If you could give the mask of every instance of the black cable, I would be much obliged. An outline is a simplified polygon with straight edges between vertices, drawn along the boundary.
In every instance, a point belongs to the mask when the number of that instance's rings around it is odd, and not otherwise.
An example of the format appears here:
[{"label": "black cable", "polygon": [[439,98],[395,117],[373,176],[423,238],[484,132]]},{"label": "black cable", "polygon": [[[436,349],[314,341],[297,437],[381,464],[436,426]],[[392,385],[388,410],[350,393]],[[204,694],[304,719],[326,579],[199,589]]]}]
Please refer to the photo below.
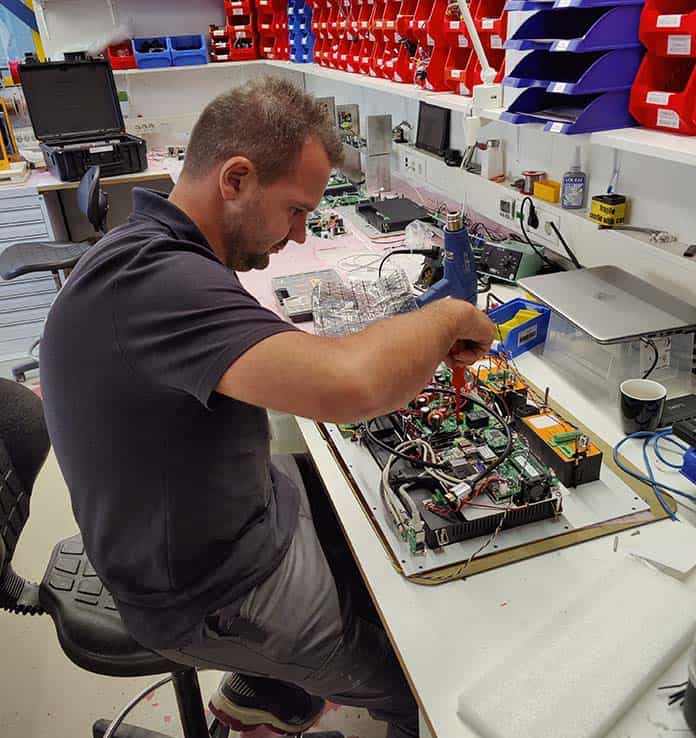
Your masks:
[{"label": "black cable", "polygon": [[[462,393],[461,398],[470,401],[484,410],[501,425],[506,435],[507,441],[505,449],[494,461],[471,479],[461,480],[472,486],[496,469],[511,453],[513,440],[510,428],[502,416],[479,400],[470,395]],[[445,471],[450,468],[447,464],[432,462],[416,459],[402,452],[398,452],[375,436],[370,429],[370,424],[378,420],[374,418],[365,423],[365,432],[370,441],[382,449],[398,458],[404,459],[417,466]],[[437,387],[428,387],[424,391],[431,391],[443,394],[456,395],[454,390]]]},{"label": "black cable", "polygon": [[558,266],[548,258],[543,251],[539,249],[537,245],[533,243],[528,234],[525,227],[524,211],[524,207],[527,202],[529,202],[532,209],[534,209],[534,203],[530,196],[526,196],[522,201],[520,208],[519,214],[521,229],[524,237],[526,241],[538,256],[547,264],[555,268]]},{"label": "black cable", "polygon": [[477,282],[481,284],[481,288],[477,289],[477,294],[483,294],[489,292],[491,289],[491,281],[490,277],[485,277],[481,275],[477,275]]},{"label": "black cable", "polygon": [[396,254],[417,254],[426,256],[432,258],[437,258],[440,254],[440,248],[433,248],[431,249],[394,249],[385,255],[380,262],[378,272],[378,279],[381,279],[383,266],[387,259]]},{"label": "black cable", "polygon": [[652,339],[648,338],[641,338],[640,340],[647,345],[648,345],[653,349],[654,355],[653,362],[649,368],[644,374],[642,378],[647,379],[654,370],[658,362],[659,358],[659,352],[656,345]]},{"label": "black cable", "polygon": [[551,221],[548,222],[550,226],[566,251],[570,259],[577,269],[581,269],[583,268],[574,253],[570,248],[555,223]]}]

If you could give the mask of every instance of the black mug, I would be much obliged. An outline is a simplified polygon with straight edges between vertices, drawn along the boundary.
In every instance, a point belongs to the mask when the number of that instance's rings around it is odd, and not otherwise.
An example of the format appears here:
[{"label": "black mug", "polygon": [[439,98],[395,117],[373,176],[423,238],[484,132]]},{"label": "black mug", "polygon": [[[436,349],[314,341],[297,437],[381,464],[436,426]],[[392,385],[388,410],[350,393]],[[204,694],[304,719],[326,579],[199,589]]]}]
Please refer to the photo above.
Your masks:
[{"label": "black mug", "polygon": [[622,423],[623,430],[626,435],[640,431],[653,431],[657,430],[664,408],[667,392],[665,387],[661,384],[652,380],[644,379],[629,379],[620,384],[620,396]]}]

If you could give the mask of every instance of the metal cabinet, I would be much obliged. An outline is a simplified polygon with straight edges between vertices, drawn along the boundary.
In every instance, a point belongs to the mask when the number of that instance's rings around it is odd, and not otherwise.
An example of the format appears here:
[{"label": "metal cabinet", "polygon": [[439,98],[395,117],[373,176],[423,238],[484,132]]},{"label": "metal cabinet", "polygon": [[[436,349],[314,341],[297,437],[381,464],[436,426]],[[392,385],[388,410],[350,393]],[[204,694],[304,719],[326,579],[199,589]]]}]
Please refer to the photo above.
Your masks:
[{"label": "metal cabinet", "polygon": [[[0,280],[0,362],[15,360],[25,357],[30,346],[41,334],[46,316],[56,294],[55,284],[51,273],[29,275],[10,281]],[[42,241],[65,240],[64,222],[61,215],[56,193],[52,192],[41,195],[34,187],[14,187],[0,190],[0,254],[7,246],[20,241]]]}]

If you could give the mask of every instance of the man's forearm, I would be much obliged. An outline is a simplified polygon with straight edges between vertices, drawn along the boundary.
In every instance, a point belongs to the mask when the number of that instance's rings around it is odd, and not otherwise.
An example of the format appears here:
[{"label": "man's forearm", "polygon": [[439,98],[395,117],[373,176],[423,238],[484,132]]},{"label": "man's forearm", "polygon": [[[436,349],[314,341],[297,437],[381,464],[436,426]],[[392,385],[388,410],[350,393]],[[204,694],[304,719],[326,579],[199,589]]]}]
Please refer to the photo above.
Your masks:
[{"label": "man's forearm", "polygon": [[[345,350],[350,357],[350,366],[364,378],[368,392],[367,415],[377,415],[394,409],[407,403],[427,384],[437,366],[461,334],[462,327],[476,310],[468,303],[460,300],[446,299],[434,302],[417,311],[397,316],[371,325],[360,333],[341,339]],[[373,398],[373,408],[368,398]]]}]

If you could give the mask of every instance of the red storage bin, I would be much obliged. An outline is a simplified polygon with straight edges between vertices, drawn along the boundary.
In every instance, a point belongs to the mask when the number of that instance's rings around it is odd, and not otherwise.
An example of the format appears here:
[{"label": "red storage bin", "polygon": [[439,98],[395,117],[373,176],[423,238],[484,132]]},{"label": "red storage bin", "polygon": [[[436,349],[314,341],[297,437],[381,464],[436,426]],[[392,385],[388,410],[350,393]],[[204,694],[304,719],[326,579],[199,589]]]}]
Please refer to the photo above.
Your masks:
[{"label": "red storage bin", "polygon": [[369,75],[373,77],[384,77],[384,63],[385,45],[384,40],[379,38],[375,40],[372,50],[369,71]]},{"label": "red storage bin", "polygon": [[447,45],[447,40],[444,26],[442,20],[445,15],[446,10],[449,0],[434,0],[430,13],[426,27],[427,33],[427,42],[429,46],[443,45]]},{"label": "red storage bin", "polygon": [[384,40],[383,30],[385,6],[384,0],[375,0],[372,6],[372,13],[369,26],[369,31],[376,40]]},{"label": "red storage bin", "polygon": [[402,42],[395,64],[394,81],[399,82],[412,84],[414,80],[415,62],[409,51],[408,45]]},{"label": "red storage bin", "polygon": [[384,13],[384,22],[383,31],[386,39],[395,42],[398,36],[397,25],[397,19],[401,6],[401,0],[387,0]]},{"label": "red storage bin", "polygon": [[363,38],[361,45],[360,58],[360,72],[363,74],[369,74],[371,63],[374,44],[374,41],[368,38]]},{"label": "red storage bin", "polygon": [[695,106],[696,100],[696,58],[669,58],[647,54],[642,62],[632,88],[629,108],[630,112],[642,125],[675,133],[677,132],[692,135],[696,134]]},{"label": "red storage bin", "polygon": [[372,16],[374,0],[364,0],[359,7],[358,19],[359,31],[363,36],[364,39],[369,34],[371,17]]},{"label": "red storage bin", "polygon": [[433,0],[418,0],[418,1],[411,24],[410,23],[415,39],[421,44],[428,46],[428,35],[427,28],[433,4]]},{"label": "red storage bin", "polygon": [[456,46],[450,46],[445,66],[445,82],[450,91],[465,96],[471,96],[472,90],[467,86],[466,77],[466,71],[473,51],[471,47],[464,48]]},{"label": "red storage bin", "polygon": [[490,43],[490,38],[496,36],[501,40],[498,48],[502,47],[502,42],[507,38],[507,20],[508,16],[504,9],[505,4],[505,0],[479,0],[473,16],[475,25],[484,43]]},{"label": "red storage bin", "polygon": [[449,49],[447,45],[442,44],[431,47],[430,60],[427,66],[426,75],[422,85],[425,89],[436,92],[446,91],[449,89],[445,80],[445,66]]},{"label": "red storage bin", "polygon": [[641,15],[639,35],[641,41],[651,53],[659,56],[680,57],[691,57],[696,56],[696,0],[647,0]]},{"label": "red storage bin", "polygon": [[107,57],[111,65],[112,69],[118,70],[136,68],[136,61],[131,40],[127,40],[117,44],[107,47]]},{"label": "red storage bin", "polygon": [[398,34],[403,38],[408,40],[415,41],[415,36],[413,32],[412,22],[418,0],[402,0],[400,9],[397,15],[397,24],[396,26]]},{"label": "red storage bin", "polygon": [[360,62],[361,40],[354,38],[349,43],[348,61],[346,67],[346,71],[354,73],[360,73],[361,69],[360,66]]},{"label": "red storage bin", "polygon": [[[502,49],[495,49],[485,48],[485,50],[489,65],[496,70],[495,83],[501,83],[504,77],[505,67],[505,51]],[[481,65],[476,54],[472,53],[469,58],[464,83],[471,91],[475,85],[481,84]]]}]

